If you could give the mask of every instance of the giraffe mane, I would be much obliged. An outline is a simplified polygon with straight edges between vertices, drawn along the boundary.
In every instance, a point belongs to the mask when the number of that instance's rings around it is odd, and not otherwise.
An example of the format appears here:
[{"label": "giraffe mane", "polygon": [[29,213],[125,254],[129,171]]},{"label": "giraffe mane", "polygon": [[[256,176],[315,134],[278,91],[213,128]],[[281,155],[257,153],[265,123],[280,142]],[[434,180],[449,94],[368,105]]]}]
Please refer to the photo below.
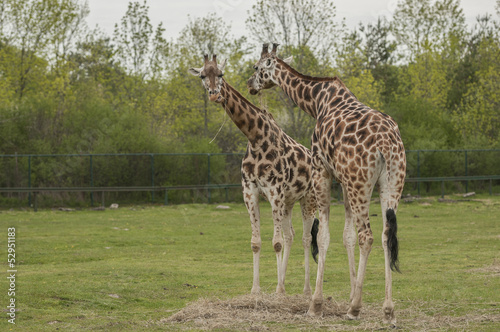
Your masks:
[{"label": "giraffe mane", "polygon": [[344,85],[344,84],[340,79],[340,78],[336,76],[332,77],[317,77],[305,75],[299,72],[295,69],[289,65],[280,58],[276,57],[276,58],[281,65],[282,65],[294,74],[300,77],[301,78],[308,80],[321,82],[328,81],[336,81]]},{"label": "giraffe mane", "polygon": [[289,65],[281,59],[277,57],[276,56],[277,61],[287,69],[295,75],[302,79],[317,82],[334,82],[338,84],[339,88],[341,88],[349,92],[353,97],[357,99],[357,98],[354,94],[345,84],[338,76],[330,77],[316,77],[302,74]]}]

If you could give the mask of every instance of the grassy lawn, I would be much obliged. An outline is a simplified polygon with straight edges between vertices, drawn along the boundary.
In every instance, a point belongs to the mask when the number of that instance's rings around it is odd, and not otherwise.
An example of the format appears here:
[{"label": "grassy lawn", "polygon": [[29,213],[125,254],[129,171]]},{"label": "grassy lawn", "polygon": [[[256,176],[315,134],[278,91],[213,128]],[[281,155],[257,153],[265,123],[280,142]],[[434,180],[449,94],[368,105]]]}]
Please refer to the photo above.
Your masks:
[{"label": "grassy lawn", "polygon": [[[229,209],[217,209],[216,205],[126,206],[116,210],[63,212],[56,210],[0,212],[0,245],[3,264],[0,286],[0,301],[5,317],[0,322],[0,331],[150,330],[202,329],[203,325],[197,320],[173,323],[167,318],[194,302],[209,299],[225,301],[248,294],[252,284],[252,253],[250,247],[251,230],[247,212],[243,204],[228,204]],[[403,330],[499,331],[500,324],[500,197],[484,195],[463,202],[459,196],[449,196],[449,202],[438,202],[437,198],[429,198],[401,204],[398,214],[401,274],[394,274],[393,281],[398,327]],[[383,256],[380,240],[381,220],[380,205],[373,201],[370,213],[375,242],[368,263],[363,300],[367,310],[361,321],[352,322],[339,319],[332,326],[327,317],[312,322],[306,318],[295,325],[270,318],[259,325],[263,329],[279,330],[286,329],[371,329],[368,324],[381,324],[384,295]],[[343,205],[333,205],[330,224],[331,240],[328,252],[324,286],[325,296],[342,305],[347,305],[350,290],[346,252],[342,244]],[[266,202],[261,204],[262,223],[261,288],[266,295],[273,293],[276,286],[276,259],[271,245],[272,225],[270,207]],[[297,204],[293,217],[296,236],[290,259],[286,283],[288,298],[302,292],[304,273],[300,209]],[[16,228],[16,325],[9,324],[6,309],[8,302],[7,230],[10,226]],[[228,327],[218,326],[218,330],[250,330],[249,323]],[[312,280],[315,280],[315,266],[311,259]]]}]

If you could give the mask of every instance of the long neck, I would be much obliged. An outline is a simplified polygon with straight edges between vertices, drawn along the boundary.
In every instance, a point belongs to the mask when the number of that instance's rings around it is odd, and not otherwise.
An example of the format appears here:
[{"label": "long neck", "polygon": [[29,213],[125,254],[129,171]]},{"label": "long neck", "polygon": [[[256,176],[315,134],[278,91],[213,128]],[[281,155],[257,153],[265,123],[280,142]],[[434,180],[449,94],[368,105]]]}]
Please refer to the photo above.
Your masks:
[{"label": "long neck", "polygon": [[273,125],[268,119],[268,114],[251,103],[229,84],[224,79],[221,91],[222,96],[225,100],[221,104],[231,119],[235,124],[243,133],[248,139],[251,142],[258,140],[265,136],[267,131],[269,131],[269,127]]},{"label": "long neck", "polygon": [[302,75],[283,62],[282,60],[278,60],[274,75],[274,79],[286,94],[294,101],[297,106],[310,115],[317,119],[323,115],[335,109],[338,104],[348,96],[355,97],[337,77],[331,78],[319,78]]}]

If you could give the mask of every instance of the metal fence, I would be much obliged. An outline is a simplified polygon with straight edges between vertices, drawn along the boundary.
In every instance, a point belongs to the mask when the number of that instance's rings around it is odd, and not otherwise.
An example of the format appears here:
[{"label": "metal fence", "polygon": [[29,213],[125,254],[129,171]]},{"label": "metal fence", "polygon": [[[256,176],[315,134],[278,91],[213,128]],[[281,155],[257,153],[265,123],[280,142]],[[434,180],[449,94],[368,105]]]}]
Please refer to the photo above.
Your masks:
[{"label": "metal fence", "polygon": [[[51,192],[54,200],[85,201],[93,205],[97,199],[104,205],[104,198],[134,201],[168,202],[206,202],[236,200],[241,200],[240,177],[240,167],[243,154],[237,153],[201,153],[179,154],[137,153],[133,154],[54,154],[35,155],[27,154],[0,155],[0,204],[6,206],[20,201],[32,206],[34,193]],[[500,150],[407,150],[407,183],[405,193],[417,194],[441,192],[456,192],[474,190],[489,190],[490,194],[500,183]]]}]

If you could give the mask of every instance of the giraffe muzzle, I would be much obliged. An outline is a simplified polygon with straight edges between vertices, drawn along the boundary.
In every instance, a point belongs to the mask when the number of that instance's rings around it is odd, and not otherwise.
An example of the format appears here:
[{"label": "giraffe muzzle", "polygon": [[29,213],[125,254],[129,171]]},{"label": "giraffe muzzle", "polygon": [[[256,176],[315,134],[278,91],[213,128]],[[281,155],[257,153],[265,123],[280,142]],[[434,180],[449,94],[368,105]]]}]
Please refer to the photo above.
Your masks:
[{"label": "giraffe muzzle", "polygon": [[248,90],[251,95],[257,95],[259,91],[259,90],[256,89],[252,87],[248,87]]},{"label": "giraffe muzzle", "polygon": [[211,100],[209,101],[216,102],[220,102],[222,101],[222,97],[220,93],[215,93],[217,94],[210,94],[209,99]]}]

